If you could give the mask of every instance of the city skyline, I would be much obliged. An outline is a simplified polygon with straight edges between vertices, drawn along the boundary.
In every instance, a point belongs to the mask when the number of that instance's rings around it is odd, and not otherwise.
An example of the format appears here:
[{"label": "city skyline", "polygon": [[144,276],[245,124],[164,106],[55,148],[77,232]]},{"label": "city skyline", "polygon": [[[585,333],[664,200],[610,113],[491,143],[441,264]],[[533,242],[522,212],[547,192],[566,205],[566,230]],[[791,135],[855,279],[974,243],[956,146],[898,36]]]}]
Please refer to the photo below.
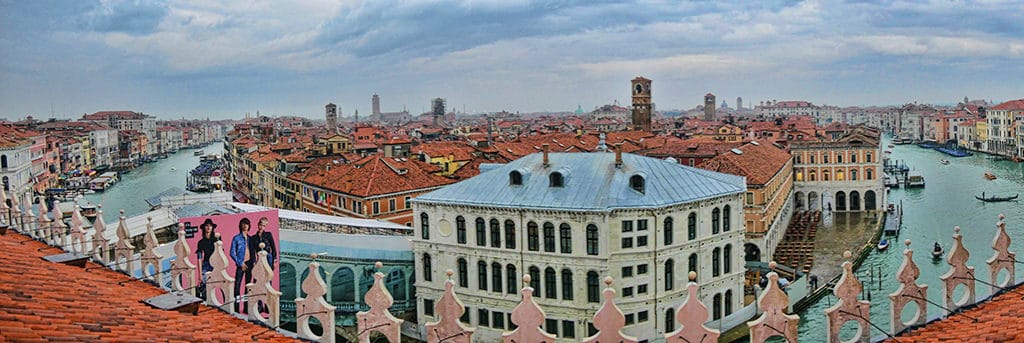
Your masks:
[{"label": "city skyline", "polygon": [[371,95],[380,94],[383,111],[427,112],[433,97],[447,98],[450,108],[472,112],[517,111],[571,111],[579,105],[586,109],[614,102],[629,104],[628,80],[639,75],[654,80],[652,98],[660,109],[688,109],[700,104],[708,91],[730,102],[740,95],[748,108],[764,100],[802,100],[838,106],[902,104],[908,102],[953,103],[964,97],[1000,100],[1017,98],[1015,90],[990,81],[1024,75],[1024,31],[1020,24],[1024,7],[1018,2],[842,4],[828,2],[636,4],[582,2],[578,4],[506,3],[307,2],[300,4],[209,4],[176,2],[20,2],[0,4],[0,79],[0,118],[11,120],[27,116],[69,118],[104,110],[135,110],[165,118],[240,118],[245,112],[320,118],[327,102],[339,104],[339,118],[371,114]]}]

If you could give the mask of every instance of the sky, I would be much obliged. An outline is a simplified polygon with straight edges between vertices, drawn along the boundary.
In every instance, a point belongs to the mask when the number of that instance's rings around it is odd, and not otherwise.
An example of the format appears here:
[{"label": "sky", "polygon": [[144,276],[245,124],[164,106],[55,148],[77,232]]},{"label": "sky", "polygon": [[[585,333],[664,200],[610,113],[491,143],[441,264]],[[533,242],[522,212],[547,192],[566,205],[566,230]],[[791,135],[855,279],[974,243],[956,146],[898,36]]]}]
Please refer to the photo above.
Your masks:
[{"label": "sky", "polygon": [[0,0],[0,119],[18,119],[26,116],[72,118],[102,110],[135,110],[165,118],[240,118],[247,113],[322,117],[327,102],[338,104],[342,117],[370,114],[372,94],[379,94],[384,112],[407,110],[415,114],[427,111],[432,97],[446,98],[449,108],[471,112],[591,110],[605,103],[630,103],[630,80],[639,75],[653,80],[652,95],[658,110],[694,108],[709,91],[732,106],[742,96],[746,107],[764,100],[802,100],[838,106],[901,104],[911,102],[951,104],[964,98],[1003,100],[1024,98],[1024,3],[1013,1],[636,1],[389,1],[226,1]]}]

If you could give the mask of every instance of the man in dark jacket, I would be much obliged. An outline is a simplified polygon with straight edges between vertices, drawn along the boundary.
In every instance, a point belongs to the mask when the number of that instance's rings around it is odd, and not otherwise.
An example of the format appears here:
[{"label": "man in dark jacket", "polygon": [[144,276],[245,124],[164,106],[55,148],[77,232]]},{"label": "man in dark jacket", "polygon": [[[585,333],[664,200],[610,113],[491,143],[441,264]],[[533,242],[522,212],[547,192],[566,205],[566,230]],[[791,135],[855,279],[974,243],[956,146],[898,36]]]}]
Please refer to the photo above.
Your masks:
[{"label": "man in dark jacket", "polygon": [[254,265],[257,260],[261,242],[264,246],[263,250],[268,251],[267,260],[272,270],[275,269],[275,263],[277,255],[277,251],[272,234],[265,230],[269,224],[269,218],[263,217],[258,221],[257,228],[257,232],[250,236],[248,240],[249,249],[248,250],[250,255],[248,262],[250,265],[249,270],[253,270],[252,265]]}]

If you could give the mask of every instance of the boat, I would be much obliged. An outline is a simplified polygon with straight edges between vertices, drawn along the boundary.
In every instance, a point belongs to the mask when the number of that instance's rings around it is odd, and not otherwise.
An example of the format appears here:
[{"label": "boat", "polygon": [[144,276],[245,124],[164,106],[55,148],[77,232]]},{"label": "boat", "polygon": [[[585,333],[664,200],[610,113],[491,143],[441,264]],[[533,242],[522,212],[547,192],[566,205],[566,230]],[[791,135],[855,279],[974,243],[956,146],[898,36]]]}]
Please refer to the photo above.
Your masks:
[{"label": "boat", "polygon": [[80,209],[83,216],[91,220],[96,218],[98,214],[98,210],[96,206],[90,203],[84,204],[79,204]]},{"label": "boat", "polygon": [[948,165],[950,163],[949,160],[943,159],[939,161],[941,162],[940,163],[944,165]]},{"label": "boat", "polygon": [[908,175],[906,182],[906,187],[910,188],[911,187],[925,187],[925,180],[923,176],[919,173],[915,171],[911,171]]},{"label": "boat", "polygon": [[888,144],[887,147],[889,148],[893,148],[896,146],[893,144]]},{"label": "boat", "polygon": [[997,202],[1012,201],[1018,198],[1019,194],[1017,194],[1010,196],[1001,197],[993,195],[986,198],[984,193],[980,196],[975,196],[976,199],[985,202]]},{"label": "boat", "polygon": [[936,243],[935,241],[934,246],[932,253],[932,257],[936,259],[940,259],[944,253],[944,250],[941,245],[937,242]]},{"label": "boat", "polygon": [[171,167],[170,170],[172,171],[176,171],[176,167]]},{"label": "boat", "polygon": [[204,152],[203,150],[198,150],[193,153],[195,157],[196,156],[201,156],[205,153]]},{"label": "boat", "polygon": [[889,242],[888,239],[883,239],[878,243],[877,248],[877,250],[882,251],[883,251],[887,250],[889,246]]},{"label": "boat", "polygon": [[987,180],[993,180],[997,178],[996,175],[991,172],[986,172],[985,171],[984,176]]},{"label": "boat", "polygon": [[890,150],[885,150],[884,153],[886,154],[890,154],[893,152]]}]

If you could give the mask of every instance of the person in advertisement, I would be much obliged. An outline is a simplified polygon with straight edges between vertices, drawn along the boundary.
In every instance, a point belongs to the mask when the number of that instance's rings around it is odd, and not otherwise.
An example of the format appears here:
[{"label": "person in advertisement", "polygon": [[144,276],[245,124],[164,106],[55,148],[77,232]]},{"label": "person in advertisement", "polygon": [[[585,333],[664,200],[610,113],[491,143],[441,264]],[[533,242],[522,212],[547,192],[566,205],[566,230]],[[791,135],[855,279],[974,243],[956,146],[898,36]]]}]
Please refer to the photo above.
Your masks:
[{"label": "person in advertisement", "polygon": [[251,227],[251,221],[247,218],[242,218],[239,222],[238,228],[239,232],[232,239],[229,252],[230,256],[236,267],[234,277],[234,290],[236,297],[235,308],[237,312],[241,313],[244,301],[242,301],[245,290],[244,285],[249,283],[251,278],[250,267],[251,268],[248,239],[248,233]]},{"label": "person in advertisement", "polygon": [[197,259],[201,261],[201,272],[202,282],[198,288],[199,293],[201,298],[205,299],[205,290],[207,273],[213,270],[210,260],[215,248],[214,243],[220,239],[214,232],[217,226],[211,219],[207,218],[200,226],[201,238],[196,247],[196,251]]}]

